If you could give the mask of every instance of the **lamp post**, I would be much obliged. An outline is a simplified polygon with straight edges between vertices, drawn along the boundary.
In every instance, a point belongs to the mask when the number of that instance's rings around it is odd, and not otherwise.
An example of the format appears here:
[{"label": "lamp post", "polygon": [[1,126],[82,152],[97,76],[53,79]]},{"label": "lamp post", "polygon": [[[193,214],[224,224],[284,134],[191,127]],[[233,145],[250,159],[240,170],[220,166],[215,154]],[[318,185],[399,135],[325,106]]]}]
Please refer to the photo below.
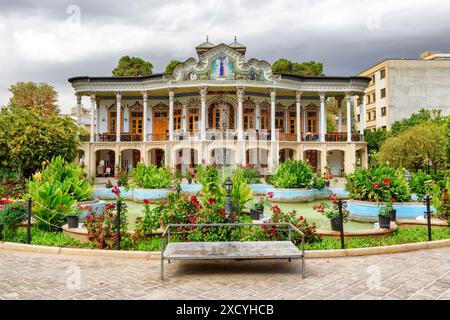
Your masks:
[{"label": "lamp post", "polygon": [[408,184],[409,184],[411,177],[411,173],[407,170],[405,170],[405,177]]},{"label": "lamp post", "polygon": [[233,184],[232,183],[230,177],[228,177],[225,182],[224,186],[226,191],[225,208],[225,213],[229,219],[233,210],[233,205],[231,199],[231,192]]}]

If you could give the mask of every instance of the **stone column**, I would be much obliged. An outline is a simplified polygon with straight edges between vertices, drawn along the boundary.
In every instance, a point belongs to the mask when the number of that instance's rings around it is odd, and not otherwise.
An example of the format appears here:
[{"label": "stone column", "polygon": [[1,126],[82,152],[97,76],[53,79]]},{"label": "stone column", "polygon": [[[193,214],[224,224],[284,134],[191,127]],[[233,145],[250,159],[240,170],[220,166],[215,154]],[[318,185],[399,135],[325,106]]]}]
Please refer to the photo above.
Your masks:
[{"label": "stone column", "polygon": [[91,143],[95,141],[95,127],[94,129],[95,123],[95,114],[96,102],[96,98],[95,93],[91,93],[90,96],[91,101],[90,118],[90,141]]},{"label": "stone column", "polygon": [[260,131],[260,103],[258,102],[256,103],[255,116],[255,126],[256,130]]},{"label": "stone column", "polygon": [[121,102],[122,93],[120,92],[116,92],[116,111],[117,115],[116,120],[116,141],[119,142],[120,142],[121,138]]},{"label": "stone column", "polygon": [[79,127],[81,127],[81,107],[82,95],[78,94],[76,94],[77,102],[77,122]]},{"label": "stone column", "polygon": [[300,142],[301,140],[301,98],[302,93],[301,91],[297,91],[296,94],[296,122],[297,138],[297,142]]},{"label": "stone column", "polygon": [[319,131],[320,140],[321,142],[325,142],[326,123],[325,104],[325,95],[324,91],[319,93],[320,97],[320,128],[319,126],[320,133]]},{"label": "stone column", "polygon": [[306,120],[307,116],[307,110],[305,105],[303,108],[303,138],[305,138],[305,134],[307,131],[307,124]]},{"label": "stone column", "polygon": [[169,141],[173,141],[173,136],[174,118],[174,109],[173,111],[174,105],[174,91],[171,89],[169,89]]},{"label": "stone column", "polygon": [[238,140],[241,141],[243,140],[243,106],[244,92],[244,88],[242,87],[238,87],[237,90],[238,109],[237,120],[237,130]]},{"label": "stone column", "polygon": [[207,91],[207,87],[202,87],[200,88],[201,102],[201,113],[200,118],[201,116],[200,122],[201,120],[200,127],[201,135],[201,140],[205,140],[206,138],[206,103]]},{"label": "stone column", "polygon": [[351,100],[352,96],[350,92],[347,92],[346,95],[346,113],[347,121],[346,119],[347,131],[347,142],[351,142],[352,140],[352,130],[351,111]]},{"label": "stone column", "polygon": [[359,96],[360,104],[360,134],[362,135],[364,134],[365,122],[365,116],[364,99],[364,94],[360,94]]},{"label": "stone column", "polygon": [[276,141],[276,137],[275,118],[276,98],[276,93],[275,89],[272,89],[270,94],[271,100],[271,139],[272,141]]},{"label": "stone column", "polygon": [[288,106],[285,110],[284,131],[285,134],[289,134],[290,133],[289,126],[289,108]]},{"label": "stone column", "polygon": [[336,98],[338,106],[338,126],[337,130],[339,133],[342,132],[342,101],[343,97],[341,96],[340,96],[336,97]]},{"label": "stone column", "polygon": [[147,127],[148,109],[148,95],[146,91],[145,91],[141,94],[143,94],[143,142],[147,142]]}]

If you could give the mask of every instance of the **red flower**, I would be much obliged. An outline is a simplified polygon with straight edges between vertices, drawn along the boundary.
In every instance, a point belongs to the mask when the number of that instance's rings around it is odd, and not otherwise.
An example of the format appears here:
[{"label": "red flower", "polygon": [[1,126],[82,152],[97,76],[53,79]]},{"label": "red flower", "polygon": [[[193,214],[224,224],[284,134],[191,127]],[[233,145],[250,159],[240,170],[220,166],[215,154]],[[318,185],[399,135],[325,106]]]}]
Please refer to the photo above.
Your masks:
[{"label": "red flower", "polygon": [[144,199],[143,202],[144,200],[144,204],[147,204],[151,201],[148,199]]},{"label": "red flower", "polygon": [[276,205],[275,205],[271,207],[271,209],[273,212],[274,213],[280,213],[281,211],[281,209]]},{"label": "red flower", "polygon": [[218,210],[219,214],[221,214],[222,216],[226,216],[226,213],[224,209],[220,209]]},{"label": "red flower", "polygon": [[213,198],[209,198],[208,201],[211,205],[212,204],[216,203],[216,199]]},{"label": "red flower", "polygon": [[274,194],[275,193],[271,191],[267,193],[268,197],[271,199],[273,198]]},{"label": "red flower", "polygon": [[384,181],[383,182],[388,185],[391,185],[392,182],[390,182],[392,181],[386,178],[382,180]]},{"label": "red flower", "polygon": [[301,215],[298,220],[300,221],[304,219],[303,215],[302,217]]},{"label": "red flower", "polygon": [[379,187],[379,184],[375,183],[374,184],[373,182],[372,187],[376,189],[377,188]]},{"label": "red flower", "polygon": [[114,186],[113,190],[112,188],[112,193],[117,194],[115,195],[120,196],[121,192],[119,188],[116,186]]}]

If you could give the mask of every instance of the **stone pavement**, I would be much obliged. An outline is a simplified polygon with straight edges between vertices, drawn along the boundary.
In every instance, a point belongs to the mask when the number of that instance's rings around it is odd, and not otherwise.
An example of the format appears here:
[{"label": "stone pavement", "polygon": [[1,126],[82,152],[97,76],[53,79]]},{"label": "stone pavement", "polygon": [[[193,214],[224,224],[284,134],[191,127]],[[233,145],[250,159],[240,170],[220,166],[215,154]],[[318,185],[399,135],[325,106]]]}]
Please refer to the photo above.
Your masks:
[{"label": "stone pavement", "polygon": [[259,299],[435,299],[450,299],[450,248],[443,248],[403,253],[356,257],[306,260],[306,279],[301,280],[300,269],[300,261],[239,261],[191,262],[176,261],[166,265],[166,281],[160,282],[160,260],[120,259],[18,252],[0,249],[0,299]]}]

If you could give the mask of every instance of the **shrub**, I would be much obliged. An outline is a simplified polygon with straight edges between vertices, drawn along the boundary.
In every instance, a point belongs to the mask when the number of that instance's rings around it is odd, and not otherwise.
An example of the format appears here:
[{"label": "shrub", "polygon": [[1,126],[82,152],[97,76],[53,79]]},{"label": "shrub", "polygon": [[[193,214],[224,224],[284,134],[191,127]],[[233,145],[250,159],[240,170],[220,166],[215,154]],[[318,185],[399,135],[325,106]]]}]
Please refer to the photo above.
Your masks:
[{"label": "shrub", "polygon": [[[89,212],[85,219],[85,225],[88,232],[88,237],[89,241],[95,244],[98,249],[110,249],[116,244],[116,232],[117,230],[116,225],[117,211],[116,204],[106,204],[103,212],[98,215],[92,211]],[[127,224],[126,204],[122,202],[121,211],[121,221],[120,230],[121,238],[126,238]]]},{"label": "shrub", "polygon": [[78,163],[69,163],[59,156],[52,160],[44,170],[40,174],[39,172],[33,176],[33,181],[39,180],[38,181],[54,183],[62,183],[67,188],[67,192],[77,201],[83,201],[89,199],[93,190],[92,186],[84,176],[83,168]]},{"label": "shrub", "polygon": [[313,177],[312,173],[313,171],[311,167],[306,163],[301,161],[295,160],[288,160],[279,166],[276,172],[271,179],[271,183],[275,186],[279,188],[307,188],[311,186],[311,182]]},{"label": "shrub", "polygon": [[318,174],[317,174],[313,177],[312,184],[312,188],[316,189],[320,189],[318,190],[325,188],[326,183],[325,179],[323,179],[319,172]]},{"label": "shrub", "polygon": [[38,180],[29,182],[29,194],[33,200],[33,213],[37,216],[36,225],[39,229],[48,231],[52,230],[56,230],[65,223],[66,215],[73,211],[73,207],[76,201],[69,193],[69,187],[67,183],[57,183],[43,182]]},{"label": "shrub", "polygon": [[9,239],[14,237],[18,228],[24,220],[27,213],[27,209],[25,204],[23,201],[19,201],[4,199],[0,199],[0,239]]},{"label": "shrub", "polygon": [[436,211],[439,218],[443,219],[447,219],[450,226],[450,196],[449,192],[450,188],[450,180],[447,180],[446,186],[441,189],[436,183],[433,187],[432,198],[432,204],[435,209],[436,207]]},{"label": "shrub", "polygon": [[420,171],[411,174],[411,178],[409,183],[411,190],[412,193],[416,193],[419,199],[422,199],[426,194],[430,194],[432,192],[433,186],[433,180],[430,174]]},{"label": "shrub", "polygon": [[260,183],[260,179],[257,172],[254,168],[250,167],[237,167],[235,171],[236,172],[241,172],[244,179],[247,184],[255,184]]},{"label": "shrub", "polygon": [[402,202],[410,200],[410,191],[403,170],[391,168],[383,166],[366,169],[357,169],[354,173],[347,175],[346,188],[351,199],[372,201],[377,202],[382,202],[395,201]]},{"label": "shrub", "polygon": [[147,166],[143,163],[139,162],[133,170],[131,171],[130,176],[132,180],[129,185],[134,188],[144,188],[148,189],[157,188],[169,188],[172,184],[172,173],[169,167],[159,167],[152,165]]}]

